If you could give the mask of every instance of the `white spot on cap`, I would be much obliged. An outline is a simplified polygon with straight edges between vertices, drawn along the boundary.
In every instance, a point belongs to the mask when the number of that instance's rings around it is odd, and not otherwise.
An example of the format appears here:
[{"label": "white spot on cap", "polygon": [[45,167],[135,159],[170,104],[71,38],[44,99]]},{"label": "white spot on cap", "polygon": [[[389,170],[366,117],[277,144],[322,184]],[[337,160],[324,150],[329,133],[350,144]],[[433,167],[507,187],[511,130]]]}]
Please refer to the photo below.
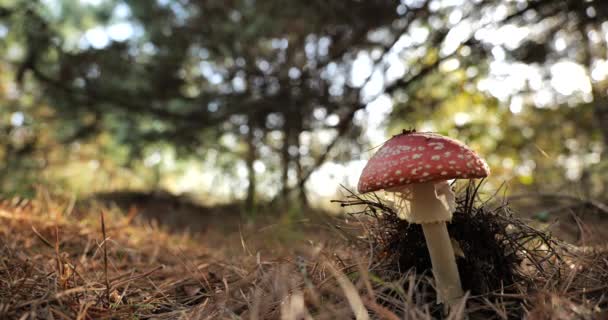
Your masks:
[{"label": "white spot on cap", "polygon": [[422,154],[414,154],[412,157],[412,159],[417,159],[422,157]]},{"label": "white spot on cap", "polygon": [[441,142],[431,142],[430,144],[429,142],[429,146],[434,146],[433,150],[440,150],[444,148],[444,144]]},{"label": "white spot on cap", "polygon": [[441,157],[439,155],[435,155],[431,157],[431,160],[437,161],[440,160]]}]

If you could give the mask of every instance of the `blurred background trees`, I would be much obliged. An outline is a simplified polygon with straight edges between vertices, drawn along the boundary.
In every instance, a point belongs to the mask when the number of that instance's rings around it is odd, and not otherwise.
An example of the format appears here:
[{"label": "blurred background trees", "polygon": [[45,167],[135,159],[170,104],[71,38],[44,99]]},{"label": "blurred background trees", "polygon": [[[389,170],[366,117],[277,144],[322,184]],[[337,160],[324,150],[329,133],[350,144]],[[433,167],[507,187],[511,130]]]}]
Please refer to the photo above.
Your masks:
[{"label": "blurred background trees", "polygon": [[5,192],[28,193],[34,184],[49,181],[83,193],[120,188],[165,188],[175,192],[193,192],[208,201],[242,201],[250,213],[260,203],[306,206],[324,196],[331,197],[340,182],[352,187],[365,160],[374,152],[369,150],[403,128],[435,131],[466,141],[488,159],[495,176],[488,182],[495,187],[507,180],[509,191],[565,189],[591,197],[602,197],[604,191],[608,126],[608,4],[601,1],[386,0],[323,2],[283,1],[123,0],[0,0],[0,182]]}]

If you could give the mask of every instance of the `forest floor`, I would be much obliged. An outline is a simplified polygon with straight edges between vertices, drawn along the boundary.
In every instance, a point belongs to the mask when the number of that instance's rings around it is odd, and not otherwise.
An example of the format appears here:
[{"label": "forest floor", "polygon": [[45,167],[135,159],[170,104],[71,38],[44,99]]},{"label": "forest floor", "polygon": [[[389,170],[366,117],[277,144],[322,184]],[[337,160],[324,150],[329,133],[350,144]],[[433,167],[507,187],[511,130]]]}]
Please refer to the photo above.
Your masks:
[{"label": "forest floor", "polygon": [[[508,230],[509,245],[501,244],[499,263],[514,262],[509,279],[484,289],[473,289],[448,316],[436,301],[431,274],[416,264],[406,268],[404,259],[384,250],[381,243],[392,241],[377,235],[378,231],[388,234],[387,226],[372,218],[352,216],[334,217],[311,213],[301,218],[269,218],[253,223],[241,222],[238,205],[215,208],[198,208],[180,201],[152,203],[138,194],[104,195],[93,201],[78,203],[73,198],[50,195],[42,189],[35,200],[7,199],[0,203],[0,319],[397,319],[461,319],[466,313],[470,319],[608,319],[608,252],[603,245],[575,246],[535,230],[507,215],[501,217],[495,225]],[[477,259],[486,269],[478,279],[482,282],[502,265],[488,265],[483,256]],[[399,234],[418,239],[414,229],[401,229],[400,222],[392,222]],[[463,244],[463,260],[472,260],[470,246]],[[400,261],[400,271],[390,267],[388,261]],[[472,237],[469,230],[460,237]]]}]

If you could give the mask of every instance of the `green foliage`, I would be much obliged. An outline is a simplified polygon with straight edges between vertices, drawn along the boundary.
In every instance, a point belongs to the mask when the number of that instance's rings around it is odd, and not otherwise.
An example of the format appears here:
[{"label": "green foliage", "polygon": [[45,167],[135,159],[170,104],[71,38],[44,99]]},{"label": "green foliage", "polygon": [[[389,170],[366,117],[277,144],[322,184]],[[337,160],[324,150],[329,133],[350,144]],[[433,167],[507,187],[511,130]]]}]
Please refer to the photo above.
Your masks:
[{"label": "green foliage", "polygon": [[[577,64],[588,74],[604,59],[607,7],[604,3],[548,0],[516,2],[494,1],[453,3],[448,1],[346,1],[320,4],[297,1],[125,1],[109,0],[89,3],[73,0],[50,0],[44,1],[4,0],[0,2],[0,21],[2,69],[0,106],[7,111],[1,116],[3,172],[13,175],[16,169],[35,180],[54,163],[76,159],[70,166],[104,172],[104,187],[124,169],[141,178],[137,186],[162,186],[168,178],[167,173],[185,173],[194,161],[215,184],[228,186],[230,197],[247,198],[249,204],[280,197],[285,201],[300,199],[299,207],[306,207],[306,184],[312,172],[327,160],[346,163],[368,150],[365,118],[359,117],[368,102],[386,92],[394,102],[388,132],[409,128],[437,131],[466,141],[488,158],[498,182],[512,179],[514,188],[542,185],[560,186],[565,181],[588,177],[590,187],[605,179],[597,171],[608,135],[608,117],[601,106],[606,97],[606,79],[589,81],[591,89],[565,96],[551,85],[554,65],[566,61]],[[517,64],[538,69],[541,85],[527,83],[509,91],[497,78],[495,65],[512,66]],[[26,120],[20,127],[9,124],[14,113],[23,114]],[[534,96],[541,91],[554,97],[549,103],[539,103]],[[171,165],[150,161],[159,154],[170,155]],[[17,145],[10,137],[27,132]],[[602,194],[602,188],[593,188],[591,193]],[[492,86],[506,92],[495,95]],[[400,66],[404,72],[387,72]]]}]

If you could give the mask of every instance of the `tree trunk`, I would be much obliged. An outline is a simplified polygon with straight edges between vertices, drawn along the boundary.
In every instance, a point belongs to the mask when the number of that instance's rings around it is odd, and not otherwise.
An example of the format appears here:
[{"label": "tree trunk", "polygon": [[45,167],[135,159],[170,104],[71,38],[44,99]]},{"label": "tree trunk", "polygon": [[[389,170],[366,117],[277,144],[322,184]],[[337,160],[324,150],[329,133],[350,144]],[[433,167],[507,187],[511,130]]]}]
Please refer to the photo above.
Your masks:
[{"label": "tree trunk", "polygon": [[285,115],[285,121],[283,131],[283,144],[281,150],[281,167],[282,171],[281,178],[281,188],[280,197],[281,205],[286,209],[288,205],[289,189],[289,166],[291,161],[289,152],[290,142],[290,137],[291,133],[290,126],[288,119],[290,116],[288,111]]},{"label": "tree trunk", "polygon": [[[594,113],[596,124],[601,134],[603,142],[603,147],[601,156],[601,160],[604,161],[608,158],[608,94],[598,86],[598,84],[593,82],[591,76],[593,65],[593,49],[586,30],[583,25],[579,25],[579,31],[583,40],[582,42],[584,46],[583,50],[582,61],[583,66],[585,67],[591,84],[592,102],[593,113]],[[582,191],[586,199],[592,198],[595,191],[602,196],[605,192],[605,188],[602,184],[597,190],[594,190],[593,183],[587,167],[583,172],[580,182],[582,189]]]},{"label": "tree trunk", "polygon": [[602,93],[600,89],[599,91],[594,84],[593,93],[593,105],[595,117],[598,125],[601,132],[604,143],[604,147],[603,152],[604,157],[608,156],[608,97]]},{"label": "tree trunk", "polygon": [[300,147],[301,149],[300,135],[303,131],[302,114],[297,119],[294,131],[294,146],[297,147],[298,151],[295,157],[294,161],[296,165],[297,175],[298,200],[301,209],[308,209],[308,201],[306,193],[305,182],[304,178],[305,174],[304,169],[301,162],[301,156]]},{"label": "tree trunk", "polygon": [[305,181],[303,179],[304,173],[303,168],[301,162],[301,156],[302,155],[298,154],[297,159],[295,159],[297,167],[298,183],[297,185],[298,189],[298,197],[300,208],[304,209],[308,208],[308,202],[305,185]]},{"label": "tree trunk", "polygon": [[584,46],[582,58],[582,64],[587,70],[587,74],[591,83],[592,95],[593,100],[592,104],[597,126],[601,132],[604,144],[602,159],[608,157],[608,95],[591,79],[591,73],[593,64],[592,57],[592,47],[587,34],[587,31],[582,24],[579,31],[582,37]]},{"label": "tree trunk", "polygon": [[248,122],[249,131],[247,132],[246,139],[247,147],[246,164],[248,175],[248,182],[247,195],[245,203],[245,209],[248,214],[253,215],[255,211],[256,201],[256,175],[254,165],[257,156],[255,140],[255,128],[253,125],[253,121],[250,119]]}]

